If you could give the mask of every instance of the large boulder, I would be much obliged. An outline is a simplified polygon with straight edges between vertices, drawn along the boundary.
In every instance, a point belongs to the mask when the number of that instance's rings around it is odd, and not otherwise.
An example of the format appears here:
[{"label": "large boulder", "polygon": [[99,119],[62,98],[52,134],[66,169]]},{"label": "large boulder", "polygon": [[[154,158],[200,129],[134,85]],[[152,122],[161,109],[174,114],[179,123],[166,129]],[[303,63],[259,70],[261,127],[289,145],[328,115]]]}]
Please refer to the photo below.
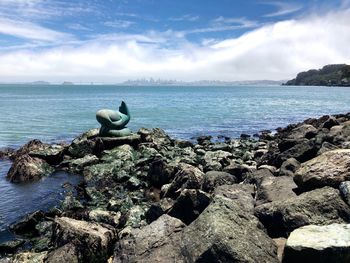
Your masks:
[{"label": "large boulder", "polygon": [[157,220],[146,226],[140,229],[133,229],[128,236],[123,238],[116,243],[113,263],[142,262],[148,263],[159,262],[185,262],[180,250],[179,246],[181,235],[181,230],[186,226],[179,220],[167,215],[163,215],[157,219]]},{"label": "large boulder", "polygon": [[272,202],[260,205],[255,208],[255,214],[268,230],[270,236],[277,237],[287,236],[292,231],[297,228],[305,225],[314,224],[324,225],[334,223],[339,223],[350,222],[350,208],[342,199],[338,190],[330,187],[325,187],[323,188],[314,190],[286,200]]},{"label": "large boulder", "polygon": [[287,137],[287,138],[296,140],[297,139],[307,138],[308,139],[314,137],[317,132],[317,129],[313,126],[309,124],[303,124],[291,130]]},{"label": "large boulder", "polygon": [[285,247],[283,261],[285,263],[303,262],[332,263],[346,263],[350,262],[350,224],[332,224],[324,226],[311,225],[302,227],[295,230],[289,236]]},{"label": "large boulder", "polygon": [[47,176],[54,172],[54,168],[45,161],[41,159],[34,157],[30,156],[26,154],[16,158],[7,174],[7,178],[12,182],[17,183],[32,181],[38,180],[44,176]]},{"label": "large boulder", "polygon": [[52,165],[56,165],[60,163],[63,159],[64,153],[66,151],[67,147],[66,145],[56,144],[48,145],[50,144],[43,144],[41,148],[30,150],[28,154],[33,157],[36,157],[44,160],[50,164]]},{"label": "large boulder", "polygon": [[36,226],[44,217],[44,212],[40,210],[39,210],[25,216],[21,219],[10,226],[11,231],[12,231],[17,234],[24,235],[35,235],[37,232]]},{"label": "large boulder", "polygon": [[69,243],[73,244],[82,254],[83,262],[106,262],[106,261],[112,253],[113,249],[113,244],[115,240],[116,236],[113,228],[104,225],[63,217],[55,218],[54,229],[52,239],[52,244],[57,248],[61,247]]},{"label": "large boulder", "polygon": [[78,263],[83,262],[83,258],[81,253],[76,246],[71,243],[67,243],[67,244],[53,250],[48,253],[45,259],[45,263],[63,263],[61,262]]},{"label": "large boulder", "polygon": [[296,193],[292,190],[297,188],[297,186],[294,182],[292,177],[288,176],[272,177],[274,176],[266,176],[268,177],[263,177],[260,184],[258,184],[257,192],[256,197],[256,206],[266,203],[276,201],[280,201],[288,199],[296,196]]},{"label": "large boulder", "polygon": [[277,255],[277,249],[274,243],[259,226],[259,221],[255,217],[245,210],[233,200],[220,196],[216,196],[213,201],[194,222],[185,228],[182,232],[180,246],[187,263],[188,262],[254,262],[267,263],[278,262]]},{"label": "large boulder", "polygon": [[297,171],[294,177],[294,180],[299,187],[304,190],[308,190],[318,188],[325,186],[331,186],[337,188],[341,182],[345,181],[350,179],[350,149],[344,149],[331,151],[326,152],[315,158],[307,162],[303,163]]},{"label": "large boulder", "polygon": [[233,200],[236,204],[240,205],[242,209],[252,214],[254,213],[254,208],[255,204],[254,197],[255,193],[255,189],[254,185],[250,184],[235,184],[231,185],[223,185],[219,186],[214,190],[213,195],[216,196],[220,196]]}]

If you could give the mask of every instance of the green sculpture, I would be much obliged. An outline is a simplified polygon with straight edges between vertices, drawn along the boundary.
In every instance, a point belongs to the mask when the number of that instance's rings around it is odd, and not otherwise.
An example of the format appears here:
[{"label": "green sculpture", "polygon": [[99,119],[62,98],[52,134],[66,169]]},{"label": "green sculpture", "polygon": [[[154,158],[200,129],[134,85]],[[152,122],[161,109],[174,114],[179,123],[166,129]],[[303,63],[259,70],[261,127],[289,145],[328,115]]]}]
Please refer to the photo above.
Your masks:
[{"label": "green sculpture", "polygon": [[123,100],[118,111],[106,109],[99,110],[96,114],[96,119],[101,125],[100,132],[100,136],[110,136],[119,137],[126,136],[131,134],[131,130],[125,127],[130,120],[131,116],[126,104]]}]

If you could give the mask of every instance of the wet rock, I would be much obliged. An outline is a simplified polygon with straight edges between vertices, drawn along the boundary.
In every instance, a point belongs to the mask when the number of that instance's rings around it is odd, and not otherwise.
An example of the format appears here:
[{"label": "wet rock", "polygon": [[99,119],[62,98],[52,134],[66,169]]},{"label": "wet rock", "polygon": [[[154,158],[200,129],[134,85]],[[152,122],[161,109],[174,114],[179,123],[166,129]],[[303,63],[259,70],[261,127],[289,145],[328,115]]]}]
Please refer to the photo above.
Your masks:
[{"label": "wet rock", "polygon": [[241,139],[249,139],[251,136],[249,134],[245,134],[243,132],[240,136]]},{"label": "wet rock", "polygon": [[210,196],[206,193],[200,190],[194,189],[184,189],[181,193],[172,206],[168,213],[171,216],[179,219],[183,222],[188,225],[197,218],[204,209],[209,205],[210,201]]},{"label": "wet rock", "polygon": [[185,262],[179,247],[180,239],[180,232],[186,226],[179,220],[167,215],[163,215],[151,224],[146,226],[141,229],[133,229],[128,236],[118,241],[115,248],[114,258],[113,263],[132,262],[153,262]]},{"label": "wet rock", "polygon": [[283,162],[279,170],[279,176],[294,176],[294,175],[296,171],[300,166],[300,163],[294,158],[290,158]]},{"label": "wet rock", "polygon": [[21,246],[25,243],[25,241],[21,239],[15,239],[17,240],[7,241],[9,242],[0,243],[0,255],[3,254],[13,253]]},{"label": "wet rock", "polygon": [[214,171],[210,171],[206,173],[205,173],[203,182],[202,189],[207,192],[212,192],[217,186],[227,184],[233,184],[238,182],[238,181],[235,176],[232,175],[226,172]]},{"label": "wet rock", "polygon": [[213,194],[215,196],[220,196],[233,200],[237,204],[244,210],[252,214],[254,213],[254,207],[255,203],[254,199],[255,193],[255,189],[254,185],[248,184],[235,184],[233,185],[224,185],[218,186],[215,190]]},{"label": "wet rock", "polygon": [[332,224],[324,226],[311,225],[302,227],[293,231],[288,238],[284,252],[283,263],[305,262],[330,263],[347,263],[350,259],[350,224]]},{"label": "wet rock", "polygon": [[184,140],[175,140],[175,146],[179,147],[180,148],[192,147],[194,146],[192,142]]},{"label": "wet rock", "polygon": [[68,154],[76,158],[81,158],[89,154],[99,155],[102,151],[105,148],[101,139],[97,137],[98,133],[98,129],[93,129],[81,135],[75,139],[73,141],[69,147],[68,150]]},{"label": "wet rock", "polygon": [[58,248],[70,243],[76,247],[82,253],[83,261],[81,262],[105,262],[111,254],[113,249],[113,243],[116,237],[113,229],[99,224],[63,217],[55,218],[55,222],[52,240],[53,245]]},{"label": "wet rock", "polygon": [[0,160],[3,159],[14,159],[14,157],[16,153],[17,152],[13,149],[11,148],[1,148],[0,151]]},{"label": "wet rock", "polygon": [[275,237],[286,237],[290,232],[299,227],[310,224],[315,224],[324,225],[334,223],[339,223],[350,222],[350,208],[341,198],[339,191],[330,187],[325,187],[323,188],[314,190],[286,200],[273,202],[260,205],[255,208],[255,214],[268,230],[270,236]]},{"label": "wet rock", "polygon": [[266,203],[276,201],[282,201],[297,196],[293,189],[297,189],[297,185],[294,182],[292,177],[288,176],[283,176],[277,177],[270,176],[266,177],[263,177],[260,183],[257,188],[256,201],[256,206]]},{"label": "wet rock", "polygon": [[330,151],[326,152],[315,158],[307,162],[303,163],[297,171],[294,177],[294,180],[299,187],[304,190],[308,190],[318,188],[325,186],[330,186],[338,188],[340,183],[350,179],[350,149],[346,149],[342,150],[338,150]]},{"label": "wet rock", "polygon": [[182,190],[187,189],[201,189],[201,188],[203,181],[204,174],[202,171],[195,167],[191,165],[183,163],[179,165],[178,170],[173,181],[171,183],[164,194],[165,197],[172,197],[176,198],[181,192]]},{"label": "wet rock", "polygon": [[44,213],[41,211],[37,211],[35,212],[27,215],[23,218],[10,226],[11,231],[15,232],[13,233],[24,235],[22,234],[30,235],[34,235],[37,233],[36,226],[44,217]]},{"label": "wet rock", "polygon": [[210,145],[211,143],[212,136],[200,136],[196,138],[197,141],[199,145],[204,145],[202,146]]},{"label": "wet rock", "polygon": [[15,158],[17,158],[23,155],[29,154],[29,152],[37,150],[39,150],[43,149],[46,145],[39,140],[35,139],[36,140],[32,140],[25,144],[16,151]]},{"label": "wet rock", "polygon": [[62,203],[62,209],[65,210],[76,210],[84,208],[84,206],[76,199],[72,193],[68,193],[65,198],[63,202]]},{"label": "wet rock", "polygon": [[38,180],[44,176],[47,176],[54,172],[54,168],[50,166],[47,162],[41,159],[35,157],[31,157],[28,155],[23,155],[17,158],[16,158],[7,174],[7,179],[14,183],[18,183]]},{"label": "wet rock", "polygon": [[344,181],[346,182],[342,182],[339,187],[340,192],[345,202],[350,206],[350,181]]},{"label": "wet rock", "polygon": [[243,209],[235,201],[217,195],[212,202],[192,224],[186,227],[181,234],[181,243],[180,241],[181,250],[187,262],[263,262],[267,263],[278,262],[277,257],[277,250],[273,241],[260,229],[258,220],[252,215]]},{"label": "wet rock", "polygon": [[63,159],[64,154],[68,146],[56,144],[50,145],[43,144],[39,149],[36,149],[30,150],[28,154],[33,157],[36,157],[44,160],[51,165],[58,165]]}]

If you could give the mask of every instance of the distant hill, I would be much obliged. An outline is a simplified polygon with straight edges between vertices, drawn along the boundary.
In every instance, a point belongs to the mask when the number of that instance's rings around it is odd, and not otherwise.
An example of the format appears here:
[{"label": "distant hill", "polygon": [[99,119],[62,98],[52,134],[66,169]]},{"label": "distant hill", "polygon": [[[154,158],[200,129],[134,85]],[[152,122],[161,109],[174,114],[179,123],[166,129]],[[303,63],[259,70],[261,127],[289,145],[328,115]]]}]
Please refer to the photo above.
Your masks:
[{"label": "distant hill", "polygon": [[322,68],[318,70],[314,69],[304,72],[299,73],[296,78],[288,81],[284,85],[298,85],[303,86],[301,85],[310,86],[350,86],[350,65],[342,64],[333,64],[331,65],[327,65]]}]

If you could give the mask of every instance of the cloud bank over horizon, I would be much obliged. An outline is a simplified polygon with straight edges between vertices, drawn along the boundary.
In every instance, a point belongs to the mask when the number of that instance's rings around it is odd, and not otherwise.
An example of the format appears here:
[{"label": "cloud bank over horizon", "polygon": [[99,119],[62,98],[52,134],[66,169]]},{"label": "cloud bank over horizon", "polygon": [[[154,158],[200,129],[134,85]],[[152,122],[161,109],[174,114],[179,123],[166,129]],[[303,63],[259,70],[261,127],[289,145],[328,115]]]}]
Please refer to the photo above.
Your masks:
[{"label": "cloud bank over horizon", "polygon": [[[203,18],[206,13],[174,15],[168,17],[164,28],[155,26],[161,22],[165,24],[165,19],[137,13],[127,12],[115,13],[117,17],[111,16],[106,19],[101,6],[95,5],[93,0],[88,6],[83,4],[63,6],[61,1],[27,0],[4,0],[0,4],[0,82],[17,82],[41,80],[56,82],[62,81],[112,83],[124,81],[128,79],[147,78],[175,79],[187,81],[200,80],[220,80],[225,81],[265,79],[278,80],[293,78],[298,72],[312,68],[319,68],[326,64],[337,63],[350,63],[350,10],[348,1],[342,1],[340,5],[324,11],[311,7],[304,11],[300,3],[284,5],[280,2],[270,2],[270,8],[259,15],[229,17],[227,14]],[[17,13],[8,15],[7,9],[15,6]],[[83,18],[95,16],[98,21],[85,20],[81,23]],[[72,15],[81,13],[81,19],[73,19]],[[148,26],[144,28],[136,26],[142,24],[141,19]],[[62,20],[66,22],[64,27],[58,27]],[[20,16],[22,20],[15,20],[14,16]],[[99,23],[100,28],[92,28]]]}]

